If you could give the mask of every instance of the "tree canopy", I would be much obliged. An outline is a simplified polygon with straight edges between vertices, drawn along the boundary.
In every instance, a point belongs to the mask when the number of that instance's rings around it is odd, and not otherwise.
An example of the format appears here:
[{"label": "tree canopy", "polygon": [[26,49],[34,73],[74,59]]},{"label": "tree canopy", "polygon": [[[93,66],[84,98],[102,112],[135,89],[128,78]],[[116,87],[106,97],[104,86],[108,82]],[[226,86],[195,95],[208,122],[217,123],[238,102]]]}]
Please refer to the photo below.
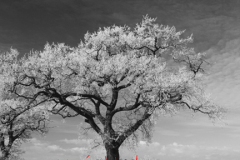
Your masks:
[{"label": "tree canopy", "polygon": [[[4,53],[0,55],[0,79],[1,77],[0,86],[0,132],[0,150],[1,154],[0,159],[3,160],[8,160],[20,159],[19,155],[24,152],[20,149],[20,145],[30,139],[32,132],[39,132],[44,135],[47,131],[46,123],[48,122],[48,112],[37,105],[41,104],[39,103],[37,104],[33,101],[29,99],[24,98],[15,94],[14,86],[16,81],[16,77],[18,76],[21,71],[21,67],[19,62],[17,58],[18,54],[16,50],[11,49],[10,52]],[[33,107],[38,106],[37,109]]]},{"label": "tree canopy", "polygon": [[60,115],[64,118],[69,117],[80,116],[84,118],[86,123],[100,136],[107,151],[108,160],[119,159],[118,148],[128,139],[133,139],[136,143],[140,132],[147,139],[151,139],[151,131],[157,118],[162,114],[174,113],[181,108],[187,108],[195,112],[200,112],[207,115],[211,118],[219,117],[221,113],[221,109],[210,101],[201,84],[201,80],[204,75],[204,70],[203,65],[205,62],[204,53],[196,53],[193,48],[187,47],[193,40],[192,35],[188,37],[182,38],[184,31],[176,31],[175,27],[171,27],[157,24],[156,19],[145,16],[141,23],[137,24],[133,29],[127,26],[115,26],[100,28],[97,32],[91,33],[86,33],[83,41],[76,47],[70,47],[63,44],[46,44],[43,51],[37,51],[33,52],[19,60],[20,67],[16,73],[13,80],[12,93],[15,96],[37,105],[44,105],[51,113]]}]

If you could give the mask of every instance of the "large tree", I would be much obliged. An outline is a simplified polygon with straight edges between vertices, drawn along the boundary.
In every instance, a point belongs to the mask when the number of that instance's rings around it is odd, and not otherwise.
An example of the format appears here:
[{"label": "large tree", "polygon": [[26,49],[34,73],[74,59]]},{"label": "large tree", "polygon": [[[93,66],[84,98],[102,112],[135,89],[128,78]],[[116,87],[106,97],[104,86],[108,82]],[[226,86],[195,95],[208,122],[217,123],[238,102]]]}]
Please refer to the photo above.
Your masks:
[{"label": "large tree", "polygon": [[[13,94],[15,91],[13,90],[15,85],[16,79],[21,71],[21,66],[17,58],[18,54],[16,50],[11,49],[11,51],[0,55],[0,154],[0,160],[18,160],[20,159],[19,155],[24,152],[20,149],[20,145],[30,139],[33,132],[38,132],[44,135],[47,131],[46,123],[48,122],[48,112],[40,107],[41,101],[36,103],[35,99],[29,99]],[[39,106],[36,109],[35,106]]]},{"label": "large tree", "polygon": [[47,44],[43,51],[35,51],[21,59],[22,70],[14,83],[13,92],[16,96],[24,98],[28,100],[34,99],[36,102],[46,100],[45,104],[52,113],[59,114],[64,118],[67,117],[80,116],[84,118],[86,123],[100,136],[106,149],[108,160],[119,160],[119,147],[128,139],[136,139],[141,132],[145,138],[151,138],[151,131],[157,117],[163,114],[176,112],[180,108],[188,108],[193,111],[200,112],[207,115],[212,118],[217,117],[220,111],[218,107],[210,102],[201,84],[202,77],[204,74],[203,64],[205,63],[204,54],[195,52],[193,48],[189,48],[187,45],[193,41],[192,36],[183,38],[183,31],[178,31],[173,27],[165,26],[157,24],[155,19],[145,16],[140,24],[133,29],[127,26],[113,26],[100,29],[97,32],[85,34],[84,40],[76,47],[70,47],[63,44]]}]

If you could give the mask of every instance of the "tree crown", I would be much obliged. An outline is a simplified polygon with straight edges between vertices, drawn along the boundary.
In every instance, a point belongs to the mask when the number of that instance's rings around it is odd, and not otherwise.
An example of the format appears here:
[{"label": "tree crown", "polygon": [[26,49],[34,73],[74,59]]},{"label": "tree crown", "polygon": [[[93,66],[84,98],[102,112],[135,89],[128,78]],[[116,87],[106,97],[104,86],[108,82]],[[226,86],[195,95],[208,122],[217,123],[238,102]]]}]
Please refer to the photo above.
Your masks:
[{"label": "tree crown", "polygon": [[37,51],[21,59],[21,71],[16,77],[13,89],[15,95],[29,100],[33,99],[36,105],[43,101],[50,111],[55,114],[59,114],[63,117],[71,117],[81,115],[90,126],[94,130],[103,138],[104,142],[109,141],[120,144],[131,135],[134,136],[135,131],[139,131],[143,132],[145,137],[151,137],[149,133],[156,118],[161,114],[172,113],[176,111],[181,107],[185,107],[208,115],[212,118],[216,118],[220,115],[221,111],[218,106],[212,104],[206,95],[200,82],[204,72],[202,65],[205,62],[203,53],[195,53],[194,49],[187,46],[193,41],[192,35],[186,38],[180,38],[185,31],[176,31],[175,27],[164,26],[156,24],[156,19],[145,16],[140,24],[133,29],[127,26],[113,26],[100,29],[96,32],[92,33],[86,33],[83,41],[76,47],[70,47],[63,44],[46,44],[43,51]]}]

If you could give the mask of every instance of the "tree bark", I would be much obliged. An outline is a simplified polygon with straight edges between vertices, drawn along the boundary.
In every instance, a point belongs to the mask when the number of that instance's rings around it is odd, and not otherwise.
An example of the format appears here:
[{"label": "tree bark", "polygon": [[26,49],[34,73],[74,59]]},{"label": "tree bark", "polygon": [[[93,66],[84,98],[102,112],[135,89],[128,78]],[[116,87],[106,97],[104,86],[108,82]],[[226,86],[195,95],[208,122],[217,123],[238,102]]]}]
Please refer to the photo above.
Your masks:
[{"label": "tree bark", "polygon": [[119,147],[114,147],[106,145],[105,146],[105,147],[107,155],[107,160],[119,160]]},{"label": "tree bark", "polygon": [[1,160],[5,160],[7,159],[1,156],[0,159]]},{"label": "tree bark", "polygon": [[2,157],[1,155],[0,160],[7,160],[9,156],[9,152],[7,151],[2,151]]},{"label": "tree bark", "polygon": [[9,152],[6,147],[4,143],[5,139],[2,133],[0,136],[0,148],[2,155],[0,156],[0,160],[6,160],[9,155]]}]

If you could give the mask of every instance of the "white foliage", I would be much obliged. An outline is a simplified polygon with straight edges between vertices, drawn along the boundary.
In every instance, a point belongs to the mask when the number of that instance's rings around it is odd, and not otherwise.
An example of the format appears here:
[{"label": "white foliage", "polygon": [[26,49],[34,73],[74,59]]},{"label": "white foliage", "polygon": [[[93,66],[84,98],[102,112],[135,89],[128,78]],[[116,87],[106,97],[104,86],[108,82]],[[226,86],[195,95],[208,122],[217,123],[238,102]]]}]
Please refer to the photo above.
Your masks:
[{"label": "white foliage", "polygon": [[[204,88],[200,83],[203,76],[201,65],[203,63],[204,53],[195,53],[194,49],[186,46],[193,41],[192,35],[186,38],[180,38],[184,31],[177,31],[175,27],[171,27],[157,24],[155,18],[144,16],[142,22],[138,24],[132,29],[127,26],[115,26],[100,28],[97,32],[91,33],[86,33],[83,41],[76,47],[70,47],[63,44],[46,44],[44,50],[39,52],[37,51],[20,60],[21,64],[19,69],[14,64],[12,69],[9,65],[4,66],[5,70],[2,71],[6,77],[11,77],[9,82],[17,81],[23,84],[19,89],[18,93],[25,96],[31,96],[41,91],[46,92],[49,88],[54,89],[38,99],[36,101],[46,100],[45,106],[50,109],[61,109],[61,105],[53,106],[57,98],[66,96],[71,93],[74,96],[70,96],[66,99],[82,110],[85,109],[93,114],[97,114],[94,105],[98,100],[97,98],[87,98],[79,95],[89,95],[100,98],[104,102],[109,104],[113,95],[113,90],[121,88],[117,100],[116,109],[120,107],[128,107],[134,104],[136,100],[142,103],[138,108],[123,114],[116,113],[113,118],[112,125],[118,134],[122,134],[145,116],[150,115],[136,131],[136,133],[129,136],[127,142],[131,142],[132,146],[137,145],[139,138],[139,133],[143,133],[143,137],[150,141],[153,127],[157,120],[157,118],[163,114],[176,114],[180,107],[185,105],[176,102],[184,101],[189,104],[189,108],[195,111],[210,112],[209,116],[213,117],[219,113],[219,108],[210,103],[204,92]],[[101,104],[100,109],[101,114],[106,118],[106,105],[103,110],[105,104]],[[0,87],[4,88],[8,82],[7,80],[1,77],[4,82]],[[15,52],[6,59],[15,60]],[[9,75],[6,71],[9,67],[15,75]],[[100,129],[103,130],[105,126],[99,122]],[[65,114],[71,112],[67,109],[62,109]],[[200,105],[202,110],[198,110]]]}]

